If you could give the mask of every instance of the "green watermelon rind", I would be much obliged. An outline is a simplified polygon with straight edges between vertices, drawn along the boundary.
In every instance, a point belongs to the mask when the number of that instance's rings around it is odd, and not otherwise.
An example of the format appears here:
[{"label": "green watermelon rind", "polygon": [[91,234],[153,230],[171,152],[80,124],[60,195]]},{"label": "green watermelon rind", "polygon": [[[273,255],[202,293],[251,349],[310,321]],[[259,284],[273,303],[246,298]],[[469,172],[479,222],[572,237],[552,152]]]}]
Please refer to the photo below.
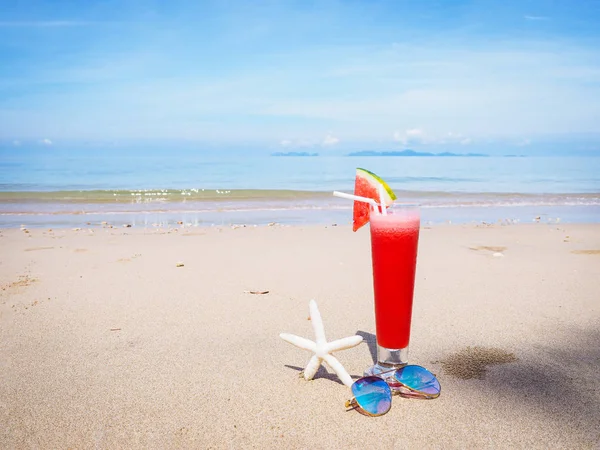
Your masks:
[{"label": "green watermelon rind", "polygon": [[361,168],[356,168],[356,174],[369,181],[370,184],[374,185],[379,184],[383,186],[388,196],[385,200],[386,206],[390,206],[397,197],[393,191],[385,181],[381,178],[372,172],[368,170]]},{"label": "green watermelon rind", "polygon": [[[357,168],[356,173],[355,190],[354,194],[366,197],[371,198],[380,204],[379,193],[379,186],[383,186],[385,192],[383,201],[387,209],[397,197],[386,182],[374,173],[362,168]],[[353,208],[353,231],[356,231],[365,225],[369,222],[369,207],[364,203],[355,200]],[[370,192],[368,194],[357,189],[359,179],[361,184],[365,184],[368,188]]]}]

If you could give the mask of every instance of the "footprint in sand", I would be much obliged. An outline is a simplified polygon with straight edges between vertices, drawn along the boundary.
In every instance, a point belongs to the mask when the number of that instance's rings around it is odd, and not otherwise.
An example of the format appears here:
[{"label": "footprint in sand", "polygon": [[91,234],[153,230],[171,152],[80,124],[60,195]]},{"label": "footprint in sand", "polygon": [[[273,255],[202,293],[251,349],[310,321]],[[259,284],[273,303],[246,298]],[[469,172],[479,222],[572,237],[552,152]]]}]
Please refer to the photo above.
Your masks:
[{"label": "footprint in sand", "polygon": [[444,372],[454,377],[461,379],[484,379],[488,366],[516,362],[518,359],[514,354],[499,348],[489,348],[477,347],[468,347],[440,361]]},{"label": "footprint in sand", "polygon": [[56,247],[34,247],[30,248],[26,248],[24,251],[28,252],[32,251],[47,250],[53,249]]},{"label": "footprint in sand", "polygon": [[12,290],[19,290],[19,289],[30,285],[37,281],[38,279],[32,278],[28,275],[21,275],[18,280],[9,283],[5,285],[0,286],[1,291]]},{"label": "footprint in sand", "polygon": [[495,257],[499,257],[504,256],[503,252],[507,249],[507,247],[501,246],[470,246],[469,249],[487,254],[490,254]]},{"label": "footprint in sand", "polygon": [[118,262],[125,263],[130,262],[134,259],[135,259],[141,256],[141,254],[135,254],[129,258],[121,258],[116,261]]},{"label": "footprint in sand", "polygon": [[587,250],[572,250],[571,253],[575,254],[594,255],[600,255],[600,249],[589,249]]},{"label": "footprint in sand", "polygon": [[473,246],[468,248],[472,249],[470,250],[481,251],[487,251],[495,253],[497,252],[501,252],[507,249],[503,246]]}]

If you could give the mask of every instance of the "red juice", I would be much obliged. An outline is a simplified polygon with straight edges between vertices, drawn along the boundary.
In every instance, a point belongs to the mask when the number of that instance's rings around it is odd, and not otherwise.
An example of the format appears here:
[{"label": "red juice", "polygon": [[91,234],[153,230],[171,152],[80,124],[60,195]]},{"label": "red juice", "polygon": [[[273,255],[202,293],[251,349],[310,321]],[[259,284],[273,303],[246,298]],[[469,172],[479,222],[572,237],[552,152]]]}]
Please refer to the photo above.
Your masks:
[{"label": "red juice", "polygon": [[408,207],[396,206],[389,209],[387,215],[371,213],[370,220],[376,327],[376,336],[378,345],[390,349],[402,349],[408,347],[409,342],[419,233],[420,225],[420,215],[417,207]]}]

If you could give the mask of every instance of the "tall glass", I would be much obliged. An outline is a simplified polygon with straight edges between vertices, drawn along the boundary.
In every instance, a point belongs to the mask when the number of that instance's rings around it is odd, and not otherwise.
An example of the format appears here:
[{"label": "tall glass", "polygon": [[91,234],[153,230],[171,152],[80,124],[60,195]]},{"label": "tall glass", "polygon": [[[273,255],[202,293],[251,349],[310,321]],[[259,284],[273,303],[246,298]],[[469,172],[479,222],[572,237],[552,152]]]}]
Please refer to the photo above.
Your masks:
[{"label": "tall glass", "polygon": [[394,204],[387,211],[387,215],[377,214],[372,211],[370,217],[370,224],[376,328],[377,350],[377,363],[366,370],[364,374],[373,375],[406,365],[408,361],[408,356],[417,255],[420,224],[420,212],[418,206]]}]

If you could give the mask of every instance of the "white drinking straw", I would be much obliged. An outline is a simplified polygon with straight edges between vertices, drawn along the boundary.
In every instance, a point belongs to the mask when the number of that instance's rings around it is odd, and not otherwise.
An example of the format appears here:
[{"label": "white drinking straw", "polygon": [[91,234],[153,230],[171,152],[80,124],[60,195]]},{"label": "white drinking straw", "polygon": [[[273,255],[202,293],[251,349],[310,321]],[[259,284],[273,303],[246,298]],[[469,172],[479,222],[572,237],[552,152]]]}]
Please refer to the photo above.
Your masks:
[{"label": "white drinking straw", "polygon": [[380,184],[379,187],[379,195],[380,199],[381,211],[384,216],[387,215],[387,209],[384,200],[384,188],[382,184]]},{"label": "white drinking straw", "polygon": [[368,203],[372,205],[374,210],[377,214],[379,214],[379,210],[378,205],[376,201],[370,198],[363,197],[345,193],[337,191],[333,191],[333,195],[338,197],[347,199],[357,201]]}]

